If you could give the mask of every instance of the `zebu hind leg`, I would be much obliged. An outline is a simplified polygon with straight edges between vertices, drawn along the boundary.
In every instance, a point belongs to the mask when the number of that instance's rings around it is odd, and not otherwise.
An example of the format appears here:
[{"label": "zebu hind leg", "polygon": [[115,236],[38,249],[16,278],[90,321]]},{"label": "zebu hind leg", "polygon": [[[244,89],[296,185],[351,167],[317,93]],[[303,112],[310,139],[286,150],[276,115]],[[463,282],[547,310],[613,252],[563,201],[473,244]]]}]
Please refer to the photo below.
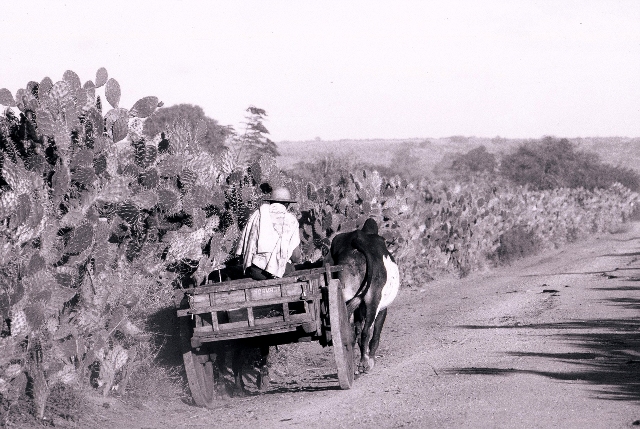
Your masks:
[{"label": "zebu hind leg", "polygon": [[243,378],[243,369],[244,361],[242,351],[243,353],[243,346],[239,346],[233,351],[232,372],[233,370],[234,381],[233,396],[243,396],[246,394],[245,389]]},{"label": "zebu hind leg", "polygon": [[268,366],[269,346],[267,345],[261,345],[260,348],[260,359],[258,362],[258,367],[257,386],[258,390],[263,391],[267,388],[270,382],[269,370]]},{"label": "zebu hind leg", "polygon": [[365,316],[362,325],[362,331],[360,337],[360,349],[361,355],[360,362],[358,366],[358,371],[361,373],[367,373],[372,369],[375,363],[373,359],[370,357],[369,348],[369,344],[371,341],[373,332],[371,328],[374,323],[375,313],[370,305],[365,306]]},{"label": "zebu hind leg", "polygon": [[373,334],[371,340],[369,344],[369,352],[372,364],[371,369],[375,363],[375,358],[377,350],[379,345],[381,332],[386,318],[387,312],[387,308],[379,311],[374,323]]},{"label": "zebu hind leg", "polygon": [[[362,344],[362,339],[361,339],[365,316],[366,310],[363,304],[356,309],[352,316],[354,333],[353,340],[353,349],[356,350],[356,349],[360,350],[360,359],[362,356],[361,346]],[[360,375],[360,364],[354,365],[355,375]]]}]

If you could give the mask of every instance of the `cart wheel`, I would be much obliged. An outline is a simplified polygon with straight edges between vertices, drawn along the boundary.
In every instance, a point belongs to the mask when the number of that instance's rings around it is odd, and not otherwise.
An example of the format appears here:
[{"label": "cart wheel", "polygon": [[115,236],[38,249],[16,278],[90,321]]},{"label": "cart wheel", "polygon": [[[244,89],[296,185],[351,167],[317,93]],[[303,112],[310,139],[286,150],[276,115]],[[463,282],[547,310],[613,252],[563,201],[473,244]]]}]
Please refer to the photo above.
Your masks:
[{"label": "cart wheel", "polygon": [[350,389],[354,379],[354,353],[353,344],[354,336],[353,327],[349,320],[346,305],[343,296],[342,287],[339,280],[334,279],[329,282],[329,311],[331,331],[331,335],[333,344],[334,356],[337,365],[339,384],[342,389]]},{"label": "cart wheel", "polygon": [[198,406],[207,407],[211,407],[215,404],[216,396],[213,365],[207,354],[199,354],[195,352],[191,346],[192,329],[189,325],[189,321],[187,317],[180,317],[180,339],[184,365],[191,394],[194,401]]}]

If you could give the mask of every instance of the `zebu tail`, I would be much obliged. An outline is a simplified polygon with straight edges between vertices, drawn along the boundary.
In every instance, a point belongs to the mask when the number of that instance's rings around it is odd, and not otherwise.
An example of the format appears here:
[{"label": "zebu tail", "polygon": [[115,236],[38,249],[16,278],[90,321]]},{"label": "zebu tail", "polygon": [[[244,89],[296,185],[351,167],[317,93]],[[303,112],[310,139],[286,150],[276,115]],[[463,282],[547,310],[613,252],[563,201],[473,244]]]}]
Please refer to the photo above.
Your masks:
[{"label": "zebu tail", "polygon": [[362,302],[362,298],[357,295],[347,302],[347,311],[349,315],[353,314],[358,308]]},{"label": "zebu tail", "polygon": [[384,274],[373,260],[376,255],[382,251],[382,253],[386,252],[386,246],[383,239],[377,235],[365,234],[359,230],[351,242],[352,247],[364,254],[366,261],[366,271],[365,278],[360,287],[354,296],[347,304],[347,309],[349,314],[353,314],[361,304],[372,283],[374,276],[379,277]]}]

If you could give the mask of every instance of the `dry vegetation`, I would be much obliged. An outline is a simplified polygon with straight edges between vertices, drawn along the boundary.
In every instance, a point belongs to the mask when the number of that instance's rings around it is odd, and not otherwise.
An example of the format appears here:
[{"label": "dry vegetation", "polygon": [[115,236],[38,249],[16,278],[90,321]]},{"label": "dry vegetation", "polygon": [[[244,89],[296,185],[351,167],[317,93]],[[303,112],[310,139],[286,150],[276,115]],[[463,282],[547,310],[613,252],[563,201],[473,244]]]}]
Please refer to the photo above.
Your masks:
[{"label": "dry vegetation", "polygon": [[[331,153],[317,161],[291,155],[292,145],[281,143],[282,166],[268,155],[258,159],[256,153],[274,148],[261,121],[266,112],[251,106],[246,133],[226,135],[226,147],[210,151],[206,120],[169,122],[165,129],[145,133],[144,121],[157,110],[158,98],[145,96],[130,109],[119,107],[120,86],[100,68],[95,80],[81,84],[78,76],[69,70],[58,83],[46,78],[12,94],[0,89],[0,104],[16,106],[18,114],[9,111],[0,117],[0,222],[0,310],[3,321],[0,345],[0,424],[32,424],[55,421],[56,426],[75,425],[86,402],[97,395],[134,398],[187,395],[177,358],[172,290],[194,282],[202,282],[212,270],[230,263],[230,252],[247,217],[271,186],[285,185],[297,196],[303,253],[309,262],[321,262],[335,234],[360,227],[368,217],[374,217],[400,264],[405,288],[420,284],[425,279],[445,273],[460,276],[472,271],[619,226],[631,216],[639,196],[632,191],[632,171],[603,167],[596,182],[565,183],[558,180],[567,175],[565,164],[531,170],[524,183],[503,172],[513,170],[491,160],[502,141],[492,141],[485,150],[470,147],[469,139],[455,136],[444,141],[413,141],[394,144],[361,142],[349,149],[341,142],[323,145],[313,142],[314,153]],[[582,156],[573,146],[565,146],[564,154],[579,167],[600,165],[596,159]],[[296,372],[285,352],[275,356],[282,372]],[[354,159],[357,153],[390,161],[374,169],[367,159]],[[101,98],[95,91],[103,86],[110,109],[103,115]],[[351,150],[352,159],[339,150]]]}]

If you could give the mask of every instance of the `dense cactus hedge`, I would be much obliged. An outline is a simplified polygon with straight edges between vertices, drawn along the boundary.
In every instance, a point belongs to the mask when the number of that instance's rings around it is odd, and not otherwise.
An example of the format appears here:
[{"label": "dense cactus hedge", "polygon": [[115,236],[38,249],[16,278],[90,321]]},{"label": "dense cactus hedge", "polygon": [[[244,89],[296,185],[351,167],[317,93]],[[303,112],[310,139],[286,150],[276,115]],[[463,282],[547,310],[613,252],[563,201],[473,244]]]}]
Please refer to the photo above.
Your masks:
[{"label": "dense cactus hedge", "polygon": [[[70,70],[56,83],[47,77],[13,93],[0,88],[0,104],[13,108],[0,117],[0,312],[3,322],[0,344],[0,407],[22,394],[29,379],[36,414],[42,417],[48,394],[56,383],[94,386],[107,396],[116,385],[122,391],[139,361],[150,352],[141,322],[150,311],[170,304],[171,290],[187,278],[201,282],[208,273],[226,263],[247,217],[259,204],[266,186],[288,186],[296,198],[304,258],[315,263],[327,255],[333,235],[360,227],[368,217],[374,217],[402,269],[403,285],[419,284],[443,271],[460,275],[487,265],[498,253],[512,231],[524,231],[534,237],[539,248],[553,247],[623,222],[632,212],[638,196],[618,184],[606,190],[558,190],[537,191],[484,179],[462,184],[382,178],[375,170],[322,176],[313,183],[282,174],[273,158],[265,157],[248,165],[239,164],[232,148],[216,156],[202,149],[201,142],[207,131],[204,121],[194,127],[179,121],[151,140],[142,134],[144,121],[161,104],[155,96],[144,97],[129,108],[120,106],[121,87],[100,68],[94,81],[84,82]],[[110,110],[102,103],[101,90]]]}]

